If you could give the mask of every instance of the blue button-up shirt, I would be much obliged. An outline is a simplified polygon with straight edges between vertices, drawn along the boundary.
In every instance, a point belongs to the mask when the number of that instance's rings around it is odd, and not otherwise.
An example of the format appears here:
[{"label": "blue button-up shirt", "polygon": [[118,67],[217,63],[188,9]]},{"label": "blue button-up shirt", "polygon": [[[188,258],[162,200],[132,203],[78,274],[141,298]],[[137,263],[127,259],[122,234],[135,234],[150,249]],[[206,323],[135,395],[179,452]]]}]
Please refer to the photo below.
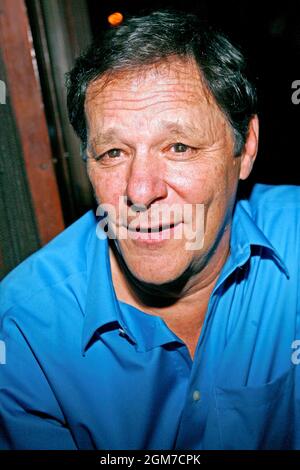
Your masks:
[{"label": "blue button-up shirt", "polygon": [[233,220],[230,253],[212,292],[193,361],[186,346],[167,326],[161,318],[146,313],[118,300],[112,282],[107,239],[101,239],[96,235],[97,220],[93,212],[89,212],[10,273],[1,283],[0,298],[1,321],[0,392],[0,447],[6,449],[265,449],[300,448],[299,370],[300,310],[299,280],[300,276],[300,188],[289,186],[272,187],[257,184],[250,199],[237,202]]}]

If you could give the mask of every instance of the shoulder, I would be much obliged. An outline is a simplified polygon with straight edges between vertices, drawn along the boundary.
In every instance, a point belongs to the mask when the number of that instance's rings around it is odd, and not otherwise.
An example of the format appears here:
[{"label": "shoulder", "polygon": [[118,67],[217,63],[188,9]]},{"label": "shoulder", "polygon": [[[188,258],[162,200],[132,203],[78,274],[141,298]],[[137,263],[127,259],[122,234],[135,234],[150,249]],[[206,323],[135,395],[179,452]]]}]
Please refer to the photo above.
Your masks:
[{"label": "shoulder", "polygon": [[290,272],[298,270],[300,254],[300,227],[299,223],[300,219],[300,187],[292,185],[282,185],[276,186],[257,184],[254,187],[248,201],[243,201],[255,223],[264,234],[282,258],[290,271]]},{"label": "shoulder", "polygon": [[[292,235],[293,230],[299,230],[300,200],[300,186],[290,185],[280,185],[276,186],[260,184],[255,185],[247,202],[249,205],[250,211],[255,221],[262,230],[267,233],[271,231],[273,236],[286,234],[286,238]],[[290,233],[286,232],[286,228],[290,229]]]},{"label": "shoulder", "polygon": [[249,199],[249,203],[253,214],[258,213],[262,211],[266,212],[268,210],[283,211],[288,210],[290,214],[299,212],[300,208],[300,186],[292,185],[279,185],[277,186],[261,184],[256,184],[253,188]]},{"label": "shoulder", "polygon": [[30,256],[9,273],[0,284],[0,313],[5,312],[17,305],[24,305],[26,301],[42,294],[41,298],[51,293],[54,297],[54,292],[61,284],[65,284],[67,280],[78,276],[86,271],[86,254],[90,237],[92,236],[96,227],[96,218],[93,212],[89,211],[57,236],[46,245]]}]

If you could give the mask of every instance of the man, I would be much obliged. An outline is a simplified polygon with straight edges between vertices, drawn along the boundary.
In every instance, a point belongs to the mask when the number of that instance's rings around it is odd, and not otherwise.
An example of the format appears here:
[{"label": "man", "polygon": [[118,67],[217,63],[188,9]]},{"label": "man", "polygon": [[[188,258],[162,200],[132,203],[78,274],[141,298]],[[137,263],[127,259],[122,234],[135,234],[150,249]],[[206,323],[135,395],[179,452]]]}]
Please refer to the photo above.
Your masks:
[{"label": "man", "polygon": [[1,366],[1,447],[11,449],[276,449],[299,447],[299,383],[297,343],[299,337],[299,236],[300,190],[295,187],[256,186],[249,200],[236,200],[238,183],[250,174],[257,153],[258,131],[255,90],[246,76],[244,56],[223,36],[206,28],[192,15],[167,11],[159,11],[143,17],[127,19],[121,26],[109,30],[77,61],[68,78],[68,104],[71,123],[81,139],[87,162],[87,169],[99,207],[97,215],[90,211],[46,246],[15,269],[3,282],[1,288],[1,338],[6,346],[6,364]]}]

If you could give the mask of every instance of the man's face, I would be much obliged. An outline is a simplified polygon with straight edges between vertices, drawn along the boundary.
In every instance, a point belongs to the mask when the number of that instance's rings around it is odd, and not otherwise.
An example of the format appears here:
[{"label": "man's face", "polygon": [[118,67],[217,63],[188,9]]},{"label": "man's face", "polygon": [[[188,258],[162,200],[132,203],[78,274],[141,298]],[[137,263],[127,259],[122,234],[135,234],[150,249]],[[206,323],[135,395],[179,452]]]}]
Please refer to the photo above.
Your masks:
[{"label": "man's face", "polygon": [[[175,280],[190,266],[199,267],[208,261],[216,240],[222,237],[223,231],[229,226],[239,175],[240,159],[233,156],[234,141],[231,128],[213,99],[204,87],[198,69],[194,63],[174,58],[170,63],[147,67],[141,71],[128,72],[114,76],[106,83],[102,77],[89,86],[85,104],[88,127],[88,173],[98,202],[115,208],[117,218],[112,223],[123,235],[118,241],[124,260],[130,271],[141,281],[159,284]],[[197,204],[204,206],[204,242],[195,249],[187,249],[187,238],[196,227],[203,227],[196,219],[202,213],[197,211]],[[174,206],[178,207],[170,221],[166,211],[162,211],[159,222],[150,215],[153,208]],[[129,224],[139,227],[141,231],[137,233],[127,228]],[[131,208],[142,209],[136,212]],[[156,229],[154,233],[147,232]]]}]

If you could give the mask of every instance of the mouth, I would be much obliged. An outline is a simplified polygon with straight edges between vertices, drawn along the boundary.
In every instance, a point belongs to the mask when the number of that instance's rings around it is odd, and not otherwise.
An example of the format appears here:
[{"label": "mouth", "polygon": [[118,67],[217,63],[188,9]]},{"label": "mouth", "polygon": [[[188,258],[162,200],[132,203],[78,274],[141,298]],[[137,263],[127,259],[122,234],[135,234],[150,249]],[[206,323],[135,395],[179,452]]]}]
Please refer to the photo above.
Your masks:
[{"label": "mouth", "polygon": [[156,227],[142,227],[138,226],[133,228],[129,226],[128,225],[127,230],[131,232],[144,233],[157,233],[161,232],[165,230],[169,230],[174,228],[174,227],[180,223],[173,223],[171,224],[166,224],[160,225]]},{"label": "mouth", "polygon": [[142,227],[141,226],[133,227],[128,226],[127,228],[129,239],[138,246],[157,247],[161,246],[168,242],[168,240],[172,240],[180,229],[181,222],[174,223],[162,224],[158,226]]}]

